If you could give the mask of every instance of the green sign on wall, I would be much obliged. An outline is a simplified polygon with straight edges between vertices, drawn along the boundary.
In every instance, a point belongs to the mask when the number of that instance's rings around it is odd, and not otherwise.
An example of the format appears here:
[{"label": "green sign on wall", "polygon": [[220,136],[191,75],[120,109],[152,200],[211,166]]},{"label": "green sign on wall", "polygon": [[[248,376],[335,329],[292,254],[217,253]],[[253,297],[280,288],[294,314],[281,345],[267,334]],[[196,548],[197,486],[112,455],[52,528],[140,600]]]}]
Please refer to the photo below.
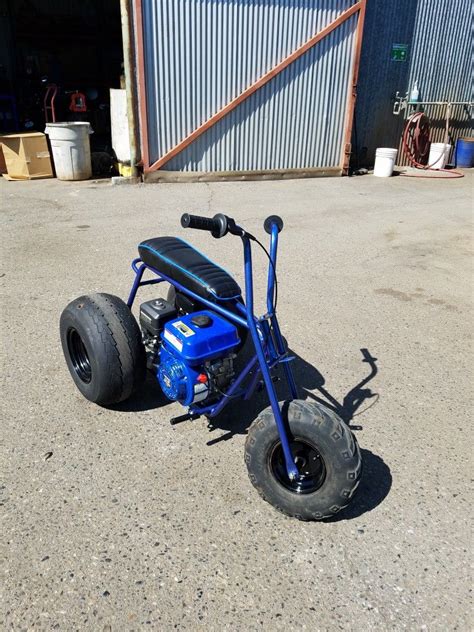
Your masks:
[{"label": "green sign on wall", "polygon": [[391,53],[391,60],[393,61],[402,62],[406,61],[408,54],[408,45],[404,44],[392,44]]}]

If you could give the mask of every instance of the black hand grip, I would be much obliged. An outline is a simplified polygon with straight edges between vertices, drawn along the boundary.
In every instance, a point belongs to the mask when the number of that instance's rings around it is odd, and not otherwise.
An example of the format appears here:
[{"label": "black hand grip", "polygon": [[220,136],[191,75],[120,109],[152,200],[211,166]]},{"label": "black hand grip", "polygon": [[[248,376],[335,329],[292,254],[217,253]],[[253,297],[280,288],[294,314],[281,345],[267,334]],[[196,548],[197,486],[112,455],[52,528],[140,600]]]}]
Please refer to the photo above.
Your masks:
[{"label": "black hand grip", "polygon": [[185,228],[190,228],[194,229],[211,231],[215,229],[215,222],[213,218],[204,217],[186,213],[181,216],[181,225]]},{"label": "black hand grip", "polygon": [[211,218],[184,213],[181,218],[181,224],[183,228],[190,228],[209,231],[216,238],[222,237],[226,234],[228,229],[227,224],[227,217],[222,214],[218,214]]}]

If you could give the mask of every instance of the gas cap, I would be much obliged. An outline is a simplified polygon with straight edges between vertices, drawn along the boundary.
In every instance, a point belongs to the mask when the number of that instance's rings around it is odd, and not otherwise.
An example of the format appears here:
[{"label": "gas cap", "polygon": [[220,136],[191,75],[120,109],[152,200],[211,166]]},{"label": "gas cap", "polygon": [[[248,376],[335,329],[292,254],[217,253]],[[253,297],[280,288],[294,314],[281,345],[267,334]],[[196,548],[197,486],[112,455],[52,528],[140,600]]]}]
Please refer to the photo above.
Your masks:
[{"label": "gas cap", "polygon": [[198,327],[199,328],[204,328],[208,327],[212,325],[212,318],[207,315],[196,315],[191,319],[191,323]]}]

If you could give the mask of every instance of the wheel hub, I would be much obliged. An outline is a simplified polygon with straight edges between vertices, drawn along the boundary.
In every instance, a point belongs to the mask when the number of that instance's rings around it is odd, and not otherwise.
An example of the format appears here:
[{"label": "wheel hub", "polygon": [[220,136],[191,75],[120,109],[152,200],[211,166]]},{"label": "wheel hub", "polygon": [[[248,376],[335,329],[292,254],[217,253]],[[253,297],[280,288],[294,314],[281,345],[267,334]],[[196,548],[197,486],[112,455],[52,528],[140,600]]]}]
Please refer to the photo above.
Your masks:
[{"label": "wheel hub", "polygon": [[288,477],[281,441],[276,444],[270,454],[270,468],[273,474],[280,484],[291,491],[298,494],[306,494],[316,492],[322,485],[326,477],[326,469],[324,461],[316,446],[304,439],[300,438],[294,438],[290,443],[290,447],[294,458],[294,462],[298,469],[298,476],[291,481]]},{"label": "wheel hub", "polygon": [[70,328],[67,334],[67,344],[72,365],[75,372],[82,382],[86,383],[90,383],[92,376],[92,370],[88,354],[86,348],[80,335],[76,329]]}]

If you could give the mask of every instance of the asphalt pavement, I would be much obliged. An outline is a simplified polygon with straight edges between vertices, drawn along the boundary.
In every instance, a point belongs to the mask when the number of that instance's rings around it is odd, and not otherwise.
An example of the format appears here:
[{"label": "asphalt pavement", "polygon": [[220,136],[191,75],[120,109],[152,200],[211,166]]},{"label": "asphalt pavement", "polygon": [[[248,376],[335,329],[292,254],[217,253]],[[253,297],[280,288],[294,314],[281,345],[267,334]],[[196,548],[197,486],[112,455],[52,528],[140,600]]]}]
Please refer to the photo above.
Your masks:
[{"label": "asphalt pavement", "polygon": [[[56,181],[0,182],[2,321],[2,630],[244,630],[461,630],[471,630],[470,501],[472,394],[472,173],[459,180],[348,178],[285,181],[112,186],[106,181],[67,183]],[[301,392],[335,407],[354,430],[362,450],[365,470],[354,503],[331,521],[307,524],[285,517],[261,500],[248,479],[243,456],[246,429],[266,399],[234,405],[211,427],[202,419],[172,427],[168,420],[181,412],[178,404],[166,404],[152,378],[140,394],[115,410],[100,408],[84,400],[69,377],[59,344],[58,321],[63,306],[79,295],[103,290],[126,298],[132,279],[130,264],[140,240],[161,235],[183,236],[242,280],[242,254],[238,238],[214,239],[206,233],[181,230],[178,219],[183,211],[212,215],[223,211],[264,239],[263,218],[276,212],[285,220],[279,255],[279,319],[294,356]],[[263,309],[266,266],[264,255],[255,254],[258,303]],[[143,300],[165,292],[147,287],[141,294]]]}]

